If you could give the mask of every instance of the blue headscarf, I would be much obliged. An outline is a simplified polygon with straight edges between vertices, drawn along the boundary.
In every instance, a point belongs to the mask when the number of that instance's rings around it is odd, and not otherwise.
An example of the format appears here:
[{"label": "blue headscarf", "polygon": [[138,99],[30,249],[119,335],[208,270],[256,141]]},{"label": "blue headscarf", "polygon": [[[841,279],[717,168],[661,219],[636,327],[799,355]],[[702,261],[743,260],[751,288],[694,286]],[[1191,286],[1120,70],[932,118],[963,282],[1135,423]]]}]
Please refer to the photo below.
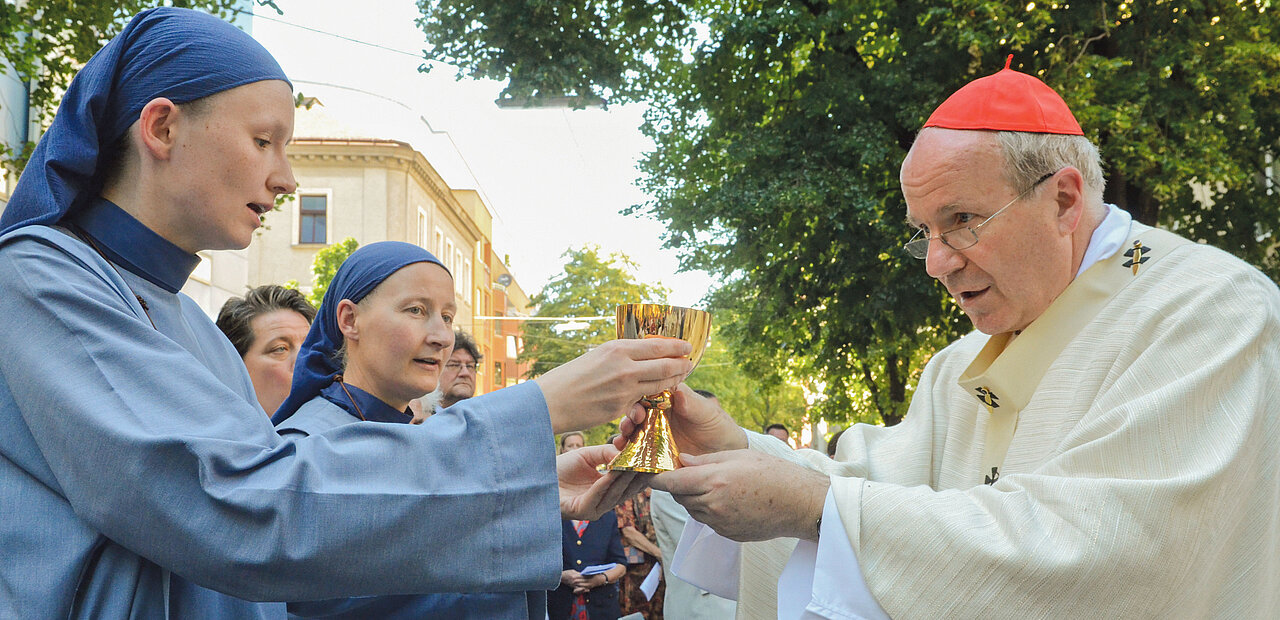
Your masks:
[{"label": "blue headscarf", "polygon": [[342,372],[336,356],[345,341],[338,325],[336,311],[338,305],[344,298],[358,303],[383,281],[397,271],[413,263],[428,262],[445,267],[433,254],[418,246],[400,241],[383,241],[360,247],[343,262],[325,293],[321,306],[297,357],[290,394],[272,417],[273,423],[278,424],[293,415],[301,406],[315,397]]},{"label": "blue headscarf", "polygon": [[121,33],[95,54],[75,77],[62,100],[56,117],[36,147],[0,219],[0,235],[29,224],[53,224],[93,200],[101,188],[100,155],[123,136],[149,101],[162,96],[181,104],[247,84],[265,80],[289,81],[279,65],[266,49],[249,35],[215,16],[191,10],[164,7],[143,11],[133,18]]}]

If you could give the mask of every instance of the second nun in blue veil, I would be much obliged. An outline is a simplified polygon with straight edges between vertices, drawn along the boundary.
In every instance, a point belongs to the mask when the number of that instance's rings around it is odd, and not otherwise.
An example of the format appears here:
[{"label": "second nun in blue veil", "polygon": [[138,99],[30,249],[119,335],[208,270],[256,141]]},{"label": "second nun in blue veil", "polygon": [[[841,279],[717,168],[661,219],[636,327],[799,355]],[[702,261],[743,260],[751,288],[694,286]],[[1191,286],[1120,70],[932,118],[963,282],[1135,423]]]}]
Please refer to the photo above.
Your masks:
[{"label": "second nun in blue veil", "polygon": [[[407,402],[434,390],[453,346],[453,319],[456,312],[453,278],[438,259],[424,249],[408,243],[386,241],[363,246],[344,261],[327,290],[317,317],[300,351],[290,396],[276,413],[277,429],[283,437],[303,437],[357,422],[407,424],[412,418]],[[288,606],[291,616],[337,618],[542,618],[545,612],[545,591],[528,592],[407,594],[292,603]],[[456,466],[467,466],[481,446],[458,445]],[[431,427],[457,425],[460,420],[443,414],[430,421]],[[480,518],[471,532],[459,532],[460,536],[483,534],[489,526]],[[397,476],[402,472],[386,471],[385,476]]]}]

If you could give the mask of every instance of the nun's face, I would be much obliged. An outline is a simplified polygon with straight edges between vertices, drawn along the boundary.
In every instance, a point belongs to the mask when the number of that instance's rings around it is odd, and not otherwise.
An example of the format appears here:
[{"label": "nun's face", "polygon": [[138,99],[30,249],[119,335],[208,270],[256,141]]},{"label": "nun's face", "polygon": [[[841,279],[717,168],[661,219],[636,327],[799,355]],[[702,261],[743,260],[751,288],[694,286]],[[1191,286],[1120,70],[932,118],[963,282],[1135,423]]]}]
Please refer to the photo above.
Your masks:
[{"label": "nun's face", "polygon": [[208,249],[239,249],[247,247],[255,230],[261,225],[260,216],[271,210],[277,195],[291,193],[296,189],[296,183],[285,154],[285,146],[292,136],[294,121],[294,100],[289,84],[278,80],[265,80],[241,86],[213,95],[199,113],[185,115],[176,123],[177,141],[171,155],[173,176],[167,180],[168,190],[174,197],[171,201],[181,215],[181,227],[170,240],[191,252]]},{"label": "nun's face", "polygon": [[[348,356],[344,379],[398,409],[404,409],[410,400],[423,396],[436,388],[444,364],[449,358],[453,344],[453,319],[455,311],[453,278],[439,264],[419,262],[402,268],[386,279],[348,313],[339,310],[338,320],[347,344]],[[340,304],[352,304],[348,299]]]}]

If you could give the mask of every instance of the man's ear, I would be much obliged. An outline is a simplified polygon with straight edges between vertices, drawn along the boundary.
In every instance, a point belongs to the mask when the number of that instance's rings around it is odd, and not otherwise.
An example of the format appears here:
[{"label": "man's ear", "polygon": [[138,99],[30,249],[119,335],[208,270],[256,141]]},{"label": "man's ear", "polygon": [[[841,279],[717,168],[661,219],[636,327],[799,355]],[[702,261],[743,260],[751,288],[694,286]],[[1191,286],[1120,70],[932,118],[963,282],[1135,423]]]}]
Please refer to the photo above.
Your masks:
[{"label": "man's ear", "polygon": [[1071,236],[1079,226],[1086,209],[1083,188],[1083,177],[1078,169],[1069,166],[1060,171],[1051,182],[1052,186],[1046,190],[1051,193],[1056,205],[1057,222],[1060,233],[1064,236]]},{"label": "man's ear", "polygon": [[338,327],[343,336],[345,341],[358,341],[359,336],[356,321],[359,311],[358,305],[348,299],[343,299],[339,303],[336,309],[336,316]]},{"label": "man's ear", "polygon": [[172,153],[176,140],[175,125],[181,112],[171,100],[162,97],[153,99],[146,104],[140,114],[139,122],[140,136],[140,142],[145,153],[158,160],[168,160]]}]

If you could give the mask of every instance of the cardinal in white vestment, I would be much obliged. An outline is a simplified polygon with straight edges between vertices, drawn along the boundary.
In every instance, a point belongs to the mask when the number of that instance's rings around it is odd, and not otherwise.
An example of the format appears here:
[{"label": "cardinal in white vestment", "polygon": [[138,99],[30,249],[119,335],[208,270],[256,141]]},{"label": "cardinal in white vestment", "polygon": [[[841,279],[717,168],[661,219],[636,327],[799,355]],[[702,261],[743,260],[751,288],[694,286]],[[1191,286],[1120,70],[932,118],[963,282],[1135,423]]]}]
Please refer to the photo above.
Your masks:
[{"label": "cardinal in white vestment", "polygon": [[[1160,618],[1280,618],[1280,317],[1280,291],[1259,271],[1221,251],[1133,221],[1122,209],[1104,203],[1100,157],[1061,98],[1041,80],[1006,68],[966,85],[934,111],[902,165],[901,181],[909,219],[919,232],[904,248],[946,287],[977,329],[936,354],[926,366],[903,423],[891,428],[857,425],[843,433],[834,460],[813,451],[792,452],[735,425],[723,411],[682,387],[669,418],[687,467],[654,477],[653,487],[671,492],[695,519],[734,541],[799,538],[778,586],[777,568],[788,559],[747,544],[742,551],[739,618]],[[776,607],[760,591],[777,592]]]}]

